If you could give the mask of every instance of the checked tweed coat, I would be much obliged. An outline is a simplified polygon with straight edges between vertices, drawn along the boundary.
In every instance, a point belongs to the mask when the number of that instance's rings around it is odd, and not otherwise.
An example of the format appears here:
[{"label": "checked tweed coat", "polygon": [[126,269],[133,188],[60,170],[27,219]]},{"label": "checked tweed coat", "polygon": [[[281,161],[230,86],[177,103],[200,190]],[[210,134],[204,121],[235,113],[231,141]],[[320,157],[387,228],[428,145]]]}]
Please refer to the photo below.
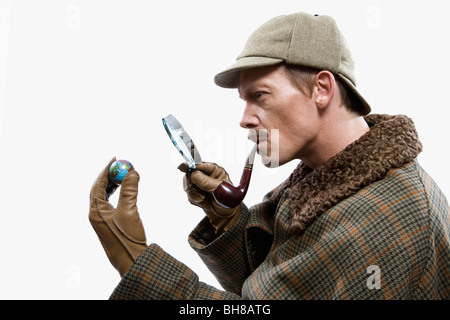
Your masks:
[{"label": "checked tweed coat", "polygon": [[198,277],[191,269],[168,254],[156,244],[150,245],[124,276],[112,294],[111,299],[378,299],[450,299],[450,220],[447,200],[438,187],[420,166],[416,158],[422,148],[412,121],[404,116],[371,115],[365,118],[371,128],[369,132],[315,171],[301,164],[284,183],[265,197],[263,202],[249,209],[244,205],[239,219],[234,226],[220,236],[216,236],[208,220],[203,219],[189,237],[189,242],[221,284],[224,290],[220,290],[199,281]]}]

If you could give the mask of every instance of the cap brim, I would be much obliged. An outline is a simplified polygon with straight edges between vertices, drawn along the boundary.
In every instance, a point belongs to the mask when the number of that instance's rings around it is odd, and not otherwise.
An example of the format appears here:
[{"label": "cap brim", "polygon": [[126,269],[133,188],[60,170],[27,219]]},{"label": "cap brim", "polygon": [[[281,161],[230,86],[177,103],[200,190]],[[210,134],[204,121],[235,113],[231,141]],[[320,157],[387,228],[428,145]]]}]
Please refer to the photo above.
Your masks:
[{"label": "cap brim", "polygon": [[[283,62],[283,59],[278,59],[263,57],[245,57],[239,59],[232,65],[223,71],[219,73],[215,76],[214,81],[218,86],[225,88],[237,88],[239,84],[240,74],[241,71],[256,68],[275,65]],[[352,81],[343,75],[339,73],[338,76],[347,86],[354,94],[361,104],[361,111],[365,116],[371,112],[371,108],[369,104],[359,92],[356,88]]]},{"label": "cap brim", "polygon": [[245,57],[239,59],[232,65],[226,69],[215,76],[214,81],[218,86],[225,88],[237,88],[239,84],[240,72],[244,70],[262,67],[275,65],[283,62],[283,59],[278,59],[262,57]]},{"label": "cap brim", "polygon": [[371,112],[371,108],[369,104],[363,97],[356,88],[354,84],[347,78],[341,74],[339,72],[338,76],[347,86],[354,94],[361,104],[361,112],[363,116],[367,115]]}]

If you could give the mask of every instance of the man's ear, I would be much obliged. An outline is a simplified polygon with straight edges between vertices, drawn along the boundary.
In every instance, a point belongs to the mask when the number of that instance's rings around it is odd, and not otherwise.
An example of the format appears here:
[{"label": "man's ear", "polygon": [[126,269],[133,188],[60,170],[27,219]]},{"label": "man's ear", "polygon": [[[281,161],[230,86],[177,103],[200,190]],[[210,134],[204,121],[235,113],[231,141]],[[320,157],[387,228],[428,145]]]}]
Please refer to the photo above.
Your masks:
[{"label": "man's ear", "polygon": [[330,103],[335,94],[336,88],[336,82],[334,76],[331,72],[325,70],[320,72],[315,76],[313,96],[315,102],[318,107],[322,109],[326,108]]}]

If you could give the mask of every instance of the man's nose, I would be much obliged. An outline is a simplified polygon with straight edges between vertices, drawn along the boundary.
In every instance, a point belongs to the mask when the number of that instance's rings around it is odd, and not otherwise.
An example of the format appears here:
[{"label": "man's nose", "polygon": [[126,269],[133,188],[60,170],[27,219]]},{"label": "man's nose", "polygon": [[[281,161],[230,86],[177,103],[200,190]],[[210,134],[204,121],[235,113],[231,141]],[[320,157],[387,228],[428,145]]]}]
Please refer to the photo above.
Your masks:
[{"label": "man's nose", "polygon": [[259,124],[259,121],[255,113],[251,104],[247,103],[245,108],[243,114],[242,118],[240,122],[240,126],[243,128],[248,129],[256,128]]}]

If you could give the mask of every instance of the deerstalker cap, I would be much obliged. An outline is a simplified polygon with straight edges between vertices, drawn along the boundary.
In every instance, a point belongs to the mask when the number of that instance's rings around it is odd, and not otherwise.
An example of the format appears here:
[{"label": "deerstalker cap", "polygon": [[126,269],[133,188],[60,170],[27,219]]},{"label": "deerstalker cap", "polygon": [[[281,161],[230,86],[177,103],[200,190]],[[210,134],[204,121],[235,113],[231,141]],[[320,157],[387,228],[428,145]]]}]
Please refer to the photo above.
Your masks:
[{"label": "deerstalker cap", "polygon": [[340,78],[355,95],[360,102],[363,114],[369,114],[371,110],[370,106],[356,88],[356,82],[354,72],[354,62],[345,39],[341,33],[332,17],[323,15],[312,15],[305,13],[295,13],[297,14],[284,15],[274,18],[264,24],[253,33],[248,40],[243,51],[238,57],[235,63],[215,76],[214,82],[219,86],[226,88],[237,88],[239,83],[239,73],[244,70],[283,63],[308,67],[321,70],[328,70]]}]

